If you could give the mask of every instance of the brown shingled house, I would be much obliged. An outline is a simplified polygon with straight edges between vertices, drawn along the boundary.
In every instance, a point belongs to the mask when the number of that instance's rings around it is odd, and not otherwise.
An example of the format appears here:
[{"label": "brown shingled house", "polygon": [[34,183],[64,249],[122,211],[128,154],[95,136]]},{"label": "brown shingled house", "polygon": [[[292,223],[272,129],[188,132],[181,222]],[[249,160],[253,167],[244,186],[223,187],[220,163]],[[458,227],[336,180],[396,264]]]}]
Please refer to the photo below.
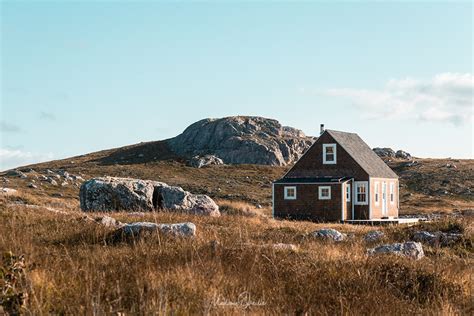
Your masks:
[{"label": "brown shingled house", "polygon": [[274,218],[305,219],[315,221],[373,220],[398,217],[399,203],[399,184],[398,177],[371,149],[357,134],[330,130],[323,131],[322,125],[322,133],[318,139],[283,177],[273,183],[273,214]]}]

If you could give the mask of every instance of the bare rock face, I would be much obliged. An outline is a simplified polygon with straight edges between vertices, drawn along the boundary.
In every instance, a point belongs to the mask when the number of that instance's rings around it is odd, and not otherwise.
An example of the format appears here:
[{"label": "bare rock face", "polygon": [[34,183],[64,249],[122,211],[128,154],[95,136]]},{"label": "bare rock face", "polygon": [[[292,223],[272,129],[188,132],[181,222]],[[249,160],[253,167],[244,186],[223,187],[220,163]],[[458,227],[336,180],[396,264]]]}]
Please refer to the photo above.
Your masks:
[{"label": "bare rock face", "polygon": [[191,125],[181,134],[167,141],[171,149],[176,153],[185,157],[192,157],[198,155],[215,155],[219,157],[227,164],[247,164],[284,165],[294,162],[310,147],[314,140],[312,137],[308,137],[301,131],[297,129],[283,126],[276,120],[259,117],[237,116],[218,119],[207,119],[201,120]]},{"label": "bare rock face", "polygon": [[217,204],[209,197],[205,195],[196,195],[186,191],[179,187],[174,186],[170,186],[164,183],[155,181],[124,178],[106,177],[104,178],[95,178],[87,181],[82,184],[80,190],[80,198],[81,208],[85,211],[113,211],[117,210],[134,211],[150,211],[163,209],[171,211],[182,211],[200,215],[219,216],[220,214]]}]

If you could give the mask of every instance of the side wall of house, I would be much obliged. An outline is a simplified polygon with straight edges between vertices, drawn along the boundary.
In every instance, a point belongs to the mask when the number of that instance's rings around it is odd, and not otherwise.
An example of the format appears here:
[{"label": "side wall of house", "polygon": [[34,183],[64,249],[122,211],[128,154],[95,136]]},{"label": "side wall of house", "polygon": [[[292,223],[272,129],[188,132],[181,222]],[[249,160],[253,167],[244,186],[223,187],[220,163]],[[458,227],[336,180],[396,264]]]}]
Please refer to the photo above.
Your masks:
[{"label": "side wall of house", "polygon": [[[380,178],[370,178],[370,192],[371,214],[371,219],[379,219],[383,217],[398,217],[399,182],[398,179]],[[387,209],[385,214],[383,214],[383,186],[384,182],[386,186],[386,205]],[[391,184],[393,187],[393,201],[391,201],[390,196],[390,188]],[[378,186],[378,201],[376,201],[376,190]]]},{"label": "side wall of house", "polygon": [[[307,184],[278,184],[274,183],[274,218],[299,219],[318,221],[340,221],[342,212],[342,199],[341,183],[337,183],[325,184],[321,183]],[[331,200],[319,200],[319,186],[331,186]],[[296,187],[296,200],[285,200],[284,193],[284,186],[292,186]]]}]

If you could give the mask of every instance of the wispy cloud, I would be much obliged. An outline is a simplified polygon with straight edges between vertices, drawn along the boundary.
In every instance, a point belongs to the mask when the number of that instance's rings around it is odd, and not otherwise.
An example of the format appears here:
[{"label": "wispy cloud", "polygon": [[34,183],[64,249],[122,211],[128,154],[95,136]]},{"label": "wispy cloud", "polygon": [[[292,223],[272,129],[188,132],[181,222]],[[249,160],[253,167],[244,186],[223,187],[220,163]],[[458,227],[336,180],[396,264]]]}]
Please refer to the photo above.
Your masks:
[{"label": "wispy cloud", "polygon": [[389,80],[381,90],[369,89],[335,88],[326,90],[322,93],[332,96],[347,98],[356,106],[361,109],[364,116],[371,119],[386,119],[404,117],[415,118],[421,121],[428,121],[449,122],[456,125],[471,122],[473,113],[474,76],[471,74],[443,73],[437,75],[430,79],[422,80],[410,78]]},{"label": "wispy cloud", "polygon": [[39,118],[42,120],[46,120],[55,121],[56,119],[56,115],[55,117],[54,113],[42,111],[39,114]]},{"label": "wispy cloud", "polygon": [[51,153],[36,153],[15,149],[0,148],[0,170],[5,170],[20,166],[29,164],[42,162],[47,161],[53,159],[54,155]]},{"label": "wispy cloud", "polygon": [[20,127],[14,124],[8,123],[4,121],[0,121],[0,131],[3,133],[18,133],[22,131]]}]

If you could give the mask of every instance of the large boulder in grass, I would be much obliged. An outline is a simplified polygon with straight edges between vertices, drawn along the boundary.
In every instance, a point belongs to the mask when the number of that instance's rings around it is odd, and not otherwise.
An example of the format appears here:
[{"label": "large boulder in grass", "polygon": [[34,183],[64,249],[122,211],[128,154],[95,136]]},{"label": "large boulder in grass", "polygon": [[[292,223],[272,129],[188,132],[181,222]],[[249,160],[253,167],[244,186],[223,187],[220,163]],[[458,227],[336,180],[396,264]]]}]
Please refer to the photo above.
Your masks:
[{"label": "large boulder in grass", "polygon": [[103,178],[95,178],[85,182],[81,185],[79,195],[81,208],[85,211],[105,211],[128,210],[137,210],[150,211],[154,210],[153,203],[154,184],[150,182],[141,180],[124,178],[105,177]]},{"label": "large boulder in grass", "polygon": [[157,207],[168,210],[175,211],[184,211],[200,215],[219,216],[220,214],[218,205],[207,195],[196,195],[188,192],[179,187],[157,184],[155,187],[157,199]]},{"label": "large boulder in grass", "polygon": [[382,245],[371,249],[368,249],[367,252],[369,255],[386,254],[392,254],[409,257],[409,258],[417,260],[424,257],[424,253],[423,248],[421,243],[417,242],[406,242],[404,243],[398,243]]},{"label": "large boulder in grass", "polygon": [[80,200],[81,208],[85,211],[147,211],[162,210],[186,212],[199,215],[220,216],[218,205],[208,196],[204,195],[196,195],[186,191],[179,187],[175,186],[170,186],[164,183],[155,181],[124,178],[105,177],[103,178],[95,178],[87,181],[82,184],[80,190]]},{"label": "large boulder in grass", "polygon": [[196,228],[195,224],[190,222],[173,224],[159,224],[148,222],[136,222],[132,223],[126,224],[119,228],[115,232],[115,236],[118,238],[143,237],[143,235],[153,233],[159,232],[165,235],[171,236],[194,237],[196,234]]}]

